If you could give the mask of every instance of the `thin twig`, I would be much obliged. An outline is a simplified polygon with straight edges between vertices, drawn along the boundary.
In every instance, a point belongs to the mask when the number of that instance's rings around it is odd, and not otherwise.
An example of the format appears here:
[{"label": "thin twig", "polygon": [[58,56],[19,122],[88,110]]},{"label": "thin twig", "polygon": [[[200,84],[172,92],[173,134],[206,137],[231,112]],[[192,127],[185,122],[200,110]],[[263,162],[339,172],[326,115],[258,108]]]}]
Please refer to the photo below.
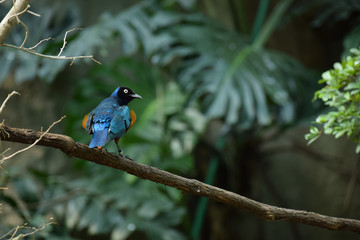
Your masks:
[{"label": "thin twig", "polygon": [[41,15],[30,10],[27,10],[28,13],[33,15],[37,17],[41,17]]},{"label": "thin twig", "polygon": [[1,114],[6,105],[7,101],[14,95],[16,94],[19,95],[21,94],[15,91],[11,92],[13,93],[8,94],[7,98],[4,100],[0,108],[0,114]]},{"label": "thin twig", "polygon": [[14,231],[11,237],[9,238],[12,239],[13,239],[17,232],[20,227],[21,226],[17,226],[14,230]]},{"label": "thin twig", "polygon": [[[31,227],[32,231],[33,229],[34,231],[29,233],[23,234],[23,238],[24,237],[35,234],[36,233],[43,230],[44,229],[49,225],[58,223],[54,221],[46,222],[46,219],[44,219],[44,223],[39,227],[37,228],[35,227]],[[51,221],[54,218],[50,218]]]},{"label": "thin twig", "polygon": [[26,49],[31,50],[32,50],[39,46],[40,44],[46,41],[52,40],[55,38],[50,37],[49,38],[43,39],[40,41],[35,45],[32,47]]},{"label": "thin twig", "polygon": [[56,56],[41,54],[29,49],[25,48],[21,48],[14,45],[8,44],[3,43],[2,46],[3,46],[19,50],[32,54],[37,56],[51,59],[64,60],[68,60],[79,59],[88,58],[97,63],[101,65],[101,63],[95,59],[94,60],[93,55],[85,56],[66,57],[64,56]]},{"label": "thin twig", "polygon": [[4,157],[4,154],[10,150],[11,150],[11,148],[7,148],[4,152],[0,153],[2,154],[0,155]]},{"label": "thin twig", "polygon": [[[29,10],[30,6],[29,4],[30,0],[26,0],[18,1],[13,0],[13,6],[6,16],[0,23],[0,47],[3,46],[8,47],[26,52],[40,57],[52,59],[65,60],[71,60],[70,66],[78,59],[85,58],[89,58],[96,63],[101,64],[100,62],[94,59],[93,55],[85,56],[69,56],[71,57],[61,56],[63,52],[67,43],[66,38],[67,40],[68,33],[82,28],[76,28],[66,31],[63,41],[63,45],[60,50],[57,56],[47,55],[39,53],[32,51],[42,43],[51,39],[52,38],[44,39],[39,42],[34,46],[30,48],[25,48],[24,45],[25,45],[29,35],[29,31],[27,27],[19,18],[23,13],[27,12],[40,18],[40,15]],[[9,44],[5,44],[4,41],[11,30],[19,22],[24,28],[26,32],[25,37],[20,47]],[[0,0],[0,4],[6,0]]]},{"label": "thin twig", "polygon": [[[27,147],[20,150],[6,157],[3,157],[0,161],[0,166],[7,160],[11,158],[20,153],[28,150],[37,144],[43,137],[43,136],[47,134],[53,126],[62,121],[65,117],[66,116],[62,116],[60,119],[52,123],[47,130],[43,133],[41,135],[35,142]],[[1,155],[3,155],[2,153]]]},{"label": "thin twig", "polygon": [[0,0],[0,4],[4,3],[6,0]]},{"label": "thin twig", "polygon": [[15,228],[11,229],[9,232],[0,237],[0,239],[2,239],[9,235],[14,231],[16,231],[18,230],[16,229],[20,227],[18,226]]},{"label": "thin twig", "polygon": [[[27,5],[25,9],[17,13],[16,13],[8,18],[8,20],[9,22],[12,18],[17,17],[28,11],[28,9],[30,6],[31,5]],[[18,20],[19,22],[19,19]]]},{"label": "thin twig", "polygon": [[61,55],[62,54],[67,42],[66,40],[67,36],[67,34],[76,30],[79,30],[83,28],[73,28],[73,29],[66,31],[66,32],[63,39],[63,45],[60,50],[59,54],[56,56],[60,57]]},{"label": "thin twig", "polygon": [[[0,239],[4,239],[6,237],[11,234],[11,238],[10,236],[9,240],[15,239],[18,239],[26,237],[30,235],[33,235],[38,232],[43,230],[49,225],[53,224],[57,224],[57,222],[53,221],[52,222],[53,218],[50,218],[48,223],[46,219],[44,219],[44,223],[39,227],[31,227],[27,226],[27,223],[21,226],[18,226],[12,229],[7,233],[2,236],[0,236]],[[30,232],[23,234],[21,233],[17,236],[15,236],[19,230],[20,229],[25,229],[30,230]]]},{"label": "thin twig", "polygon": [[100,65],[102,65],[102,63],[101,62],[97,60],[92,57],[91,60]]},{"label": "thin twig", "polygon": [[25,37],[22,44],[21,44],[20,48],[24,48],[23,47],[25,44],[28,38],[29,31],[26,25],[19,19],[18,20],[19,24],[21,24],[24,28],[26,32],[25,33]]},{"label": "thin twig", "polygon": [[75,61],[75,59],[73,59],[70,64],[71,67]]}]

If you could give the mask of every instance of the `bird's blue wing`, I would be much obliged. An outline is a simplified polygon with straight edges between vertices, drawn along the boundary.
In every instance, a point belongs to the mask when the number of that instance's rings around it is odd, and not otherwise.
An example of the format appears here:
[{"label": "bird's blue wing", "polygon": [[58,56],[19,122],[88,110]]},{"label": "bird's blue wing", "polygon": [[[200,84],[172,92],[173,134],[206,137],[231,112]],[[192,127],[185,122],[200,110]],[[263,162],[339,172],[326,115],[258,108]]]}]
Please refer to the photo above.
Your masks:
[{"label": "bird's blue wing", "polygon": [[107,117],[109,118],[105,118],[99,119],[93,123],[93,135],[90,145],[89,143],[89,148],[97,147],[101,147],[105,145],[110,140],[109,137],[109,128],[111,120],[111,118]]},{"label": "bird's blue wing", "polygon": [[117,104],[113,99],[107,98],[100,103],[89,115],[86,126],[87,131],[91,133],[92,131],[93,135],[90,145],[89,143],[89,148],[97,147],[101,147],[111,140],[109,134],[110,125],[112,120],[114,116],[114,113],[119,106]]},{"label": "bird's blue wing", "polygon": [[122,137],[130,126],[131,121],[130,112],[129,108],[126,106],[119,106],[114,112],[114,114],[112,120],[110,124],[110,133],[111,133],[110,137],[111,139],[120,138]]}]

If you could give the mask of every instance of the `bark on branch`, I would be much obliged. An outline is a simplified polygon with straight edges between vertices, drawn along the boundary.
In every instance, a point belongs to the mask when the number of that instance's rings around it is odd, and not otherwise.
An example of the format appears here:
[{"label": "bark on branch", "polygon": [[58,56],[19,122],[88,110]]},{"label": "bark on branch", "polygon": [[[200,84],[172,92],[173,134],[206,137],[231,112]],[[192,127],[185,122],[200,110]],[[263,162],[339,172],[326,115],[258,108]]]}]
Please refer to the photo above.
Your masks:
[{"label": "bark on branch", "polygon": [[299,210],[289,209],[273,206],[259,202],[220,188],[208,185],[194,179],[188,179],[156,168],[136,162],[130,159],[113,155],[109,153],[96,149],[89,149],[88,146],[74,141],[71,137],[64,135],[48,133],[44,135],[40,132],[29,129],[24,129],[12,128],[2,124],[0,127],[0,136],[1,140],[27,144],[31,144],[43,135],[37,145],[41,145],[59,149],[69,156],[72,156],[106,166],[125,171],[130,174],[175,188],[192,194],[209,198],[222,203],[246,210],[257,215],[261,218],[270,221],[284,221],[302,223],[332,230],[345,230],[360,233],[360,220],[333,217],[311,212]]},{"label": "bark on branch", "polygon": [[7,36],[11,31],[15,25],[19,23],[19,17],[26,11],[29,6],[29,4],[30,0],[16,0],[18,1],[14,1],[14,5],[13,6],[1,22],[0,25],[0,44],[3,44]]}]

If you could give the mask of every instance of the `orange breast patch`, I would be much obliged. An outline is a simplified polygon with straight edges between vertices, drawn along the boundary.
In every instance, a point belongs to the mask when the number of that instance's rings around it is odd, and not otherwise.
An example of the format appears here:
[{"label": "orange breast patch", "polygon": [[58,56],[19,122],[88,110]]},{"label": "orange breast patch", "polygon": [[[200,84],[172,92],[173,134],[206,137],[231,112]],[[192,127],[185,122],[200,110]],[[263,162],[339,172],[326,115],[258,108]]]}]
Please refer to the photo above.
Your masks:
[{"label": "orange breast patch", "polygon": [[85,130],[86,128],[86,124],[89,114],[85,115],[82,121],[82,126]]},{"label": "orange breast patch", "polygon": [[130,116],[131,120],[130,125],[127,130],[127,131],[132,127],[136,120],[136,115],[134,111],[132,110],[130,110]]}]

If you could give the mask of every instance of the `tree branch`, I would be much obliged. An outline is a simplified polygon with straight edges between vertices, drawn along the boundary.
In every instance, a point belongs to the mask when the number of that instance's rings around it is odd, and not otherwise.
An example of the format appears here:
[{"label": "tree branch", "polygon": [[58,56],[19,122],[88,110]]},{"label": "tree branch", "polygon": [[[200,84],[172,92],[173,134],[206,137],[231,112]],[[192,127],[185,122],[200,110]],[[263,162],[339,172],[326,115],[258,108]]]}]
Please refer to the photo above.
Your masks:
[{"label": "tree branch", "polygon": [[15,0],[13,6],[1,22],[0,25],[0,44],[4,43],[4,41],[13,28],[18,22],[19,24],[19,17],[25,12],[26,12],[29,7],[28,3],[29,5],[30,0]]},{"label": "tree branch", "polygon": [[93,58],[93,55],[85,56],[74,56],[69,57],[63,56],[55,56],[43,54],[36,52],[32,50],[35,46],[37,47],[42,42],[46,41],[50,38],[46,39],[44,39],[42,40],[33,47],[31,49],[27,48],[18,47],[14,45],[2,43],[1,46],[12,48],[18,50],[41,57],[46,58],[58,60],[72,60],[71,64],[70,64],[71,66],[76,59],[81,59],[86,58],[90,59],[100,65],[102,63]]},{"label": "tree branch", "polygon": [[166,185],[195,195],[207,197],[213,200],[229,205],[246,210],[268,221],[284,221],[302,223],[332,230],[345,230],[360,233],[360,220],[341,218],[323,215],[317,213],[290,209],[273,206],[259,202],[220,188],[208,185],[194,179],[188,179],[156,168],[136,162],[130,159],[113,155],[95,148],[90,150],[88,146],[74,141],[71,137],[64,135],[48,133],[44,135],[40,132],[29,129],[21,129],[9,127],[1,123],[0,128],[1,131],[0,136],[1,140],[29,144],[31,144],[42,136],[37,145],[41,145],[59,149],[68,155],[76,157],[102,165],[125,171],[130,174],[152,181]]},{"label": "tree branch", "polygon": [[[62,121],[65,117],[65,115],[58,120],[50,125],[47,130],[43,133],[42,133],[40,137],[30,145],[27,147],[17,151],[14,153],[10,155],[5,157],[5,155],[0,161],[0,166],[8,159],[9,159],[20,153],[28,150],[34,146],[40,141],[41,141],[42,137],[48,133],[53,126]],[[4,155],[5,152],[9,150],[8,148],[7,150],[0,155]]]}]

